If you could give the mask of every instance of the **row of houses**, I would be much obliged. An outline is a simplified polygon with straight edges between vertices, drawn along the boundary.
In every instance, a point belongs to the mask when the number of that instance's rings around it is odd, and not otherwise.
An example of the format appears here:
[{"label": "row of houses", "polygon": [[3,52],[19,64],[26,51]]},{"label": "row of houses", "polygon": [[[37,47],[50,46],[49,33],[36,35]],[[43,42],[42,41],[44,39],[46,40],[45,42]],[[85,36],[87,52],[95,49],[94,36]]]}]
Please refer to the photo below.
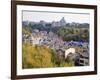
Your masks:
[{"label": "row of houses", "polygon": [[62,46],[65,46],[63,45],[64,41],[55,34],[52,32],[47,33],[46,31],[33,30],[32,34],[30,35],[23,34],[23,42],[26,43],[27,42],[34,46],[35,45],[46,45],[51,48],[58,48]]}]

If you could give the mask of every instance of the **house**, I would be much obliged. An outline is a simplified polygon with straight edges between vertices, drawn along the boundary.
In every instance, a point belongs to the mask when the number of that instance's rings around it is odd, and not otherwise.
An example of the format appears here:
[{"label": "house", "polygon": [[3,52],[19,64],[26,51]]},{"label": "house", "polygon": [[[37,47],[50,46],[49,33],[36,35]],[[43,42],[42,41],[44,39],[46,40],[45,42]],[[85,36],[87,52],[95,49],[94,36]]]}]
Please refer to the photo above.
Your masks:
[{"label": "house", "polygon": [[41,31],[40,30],[39,35],[43,36],[47,36],[47,31]]},{"label": "house", "polygon": [[88,66],[89,64],[89,51],[86,49],[85,48],[81,54],[80,53],[80,57],[79,61],[80,65],[84,66]]},{"label": "house", "polygon": [[66,50],[65,51],[65,60],[67,58],[68,54],[72,53],[70,54],[76,54],[75,49],[76,48],[70,48]]},{"label": "house", "polygon": [[34,33],[39,33],[39,30],[37,29],[35,29],[31,32]]},{"label": "house", "polygon": [[40,43],[41,37],[40,36],[36,36],[30,35],[27,39],[26,37],[27,42],[34,46],[35,45],[41,44]]},{"label": "house", "polygon": [[88,49],[83,49],[83,51],[82,52],[77,55],[79,56],[76,56],[75,61],[75,66],[88,66],[89,64],[89,53]]}]

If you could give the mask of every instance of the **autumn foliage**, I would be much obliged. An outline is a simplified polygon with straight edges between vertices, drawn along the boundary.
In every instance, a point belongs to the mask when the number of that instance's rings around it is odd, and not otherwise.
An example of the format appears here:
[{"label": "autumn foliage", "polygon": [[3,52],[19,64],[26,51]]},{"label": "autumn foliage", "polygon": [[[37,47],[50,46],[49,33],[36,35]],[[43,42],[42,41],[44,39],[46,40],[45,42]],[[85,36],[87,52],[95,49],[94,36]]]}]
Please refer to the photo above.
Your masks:
[{"label": "autumn foliage", "polygon": [[43,46],[36,46],[38,45],[34,46],[34,47],[27,43],[28,44],[23,44],[22,49],[23,54],[22,55],[22,62],[23,66],[21,66],[25,69],[26,68],[37,68],[48,67],[52,67],[53,65],[52,60],[51,62],[52,57],[51,59],[52,55],[51,52],[47,47]]}]

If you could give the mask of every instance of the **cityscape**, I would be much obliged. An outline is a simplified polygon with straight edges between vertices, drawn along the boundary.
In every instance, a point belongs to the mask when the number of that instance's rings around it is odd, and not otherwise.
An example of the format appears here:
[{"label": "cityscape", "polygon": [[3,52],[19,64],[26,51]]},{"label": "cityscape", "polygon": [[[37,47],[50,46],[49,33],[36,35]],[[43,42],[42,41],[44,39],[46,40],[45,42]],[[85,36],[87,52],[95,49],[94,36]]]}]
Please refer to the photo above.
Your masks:
[{"label": "cityscape", "polygon": [[47,22],[43,20],[38,21],[40,22],[30,21],[22,21],[22,43],[23,61],[23,66],[22,64],[23,69],[30,68],[39,68],[56,67],[66,67],[83,66],[89,66],[89,23],[78,23],[74,22],[70,23],[65,20],[65,17],[62,17],[61,20],[57,21],[57,20],[55,21]]}]

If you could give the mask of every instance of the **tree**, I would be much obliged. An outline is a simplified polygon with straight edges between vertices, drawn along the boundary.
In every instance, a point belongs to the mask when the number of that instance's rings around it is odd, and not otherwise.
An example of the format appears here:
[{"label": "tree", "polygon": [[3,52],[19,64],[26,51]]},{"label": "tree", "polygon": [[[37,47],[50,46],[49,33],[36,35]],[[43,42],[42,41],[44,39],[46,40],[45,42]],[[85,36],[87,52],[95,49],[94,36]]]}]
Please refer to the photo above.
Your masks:
[{"label": "tree", "polygon": [[22,27],[22,34],[30,35],[31,33],[27,27]]},{"label": "tree", "polygon": [[22,67],[25,68],[41,68],[48,67],[52,67],[53,65],[51,58],[52,56],[50,51],[47,47],[39,46],[34,46],[34,47],[27,43],[25,44],[23,44],[22,49]]}]

